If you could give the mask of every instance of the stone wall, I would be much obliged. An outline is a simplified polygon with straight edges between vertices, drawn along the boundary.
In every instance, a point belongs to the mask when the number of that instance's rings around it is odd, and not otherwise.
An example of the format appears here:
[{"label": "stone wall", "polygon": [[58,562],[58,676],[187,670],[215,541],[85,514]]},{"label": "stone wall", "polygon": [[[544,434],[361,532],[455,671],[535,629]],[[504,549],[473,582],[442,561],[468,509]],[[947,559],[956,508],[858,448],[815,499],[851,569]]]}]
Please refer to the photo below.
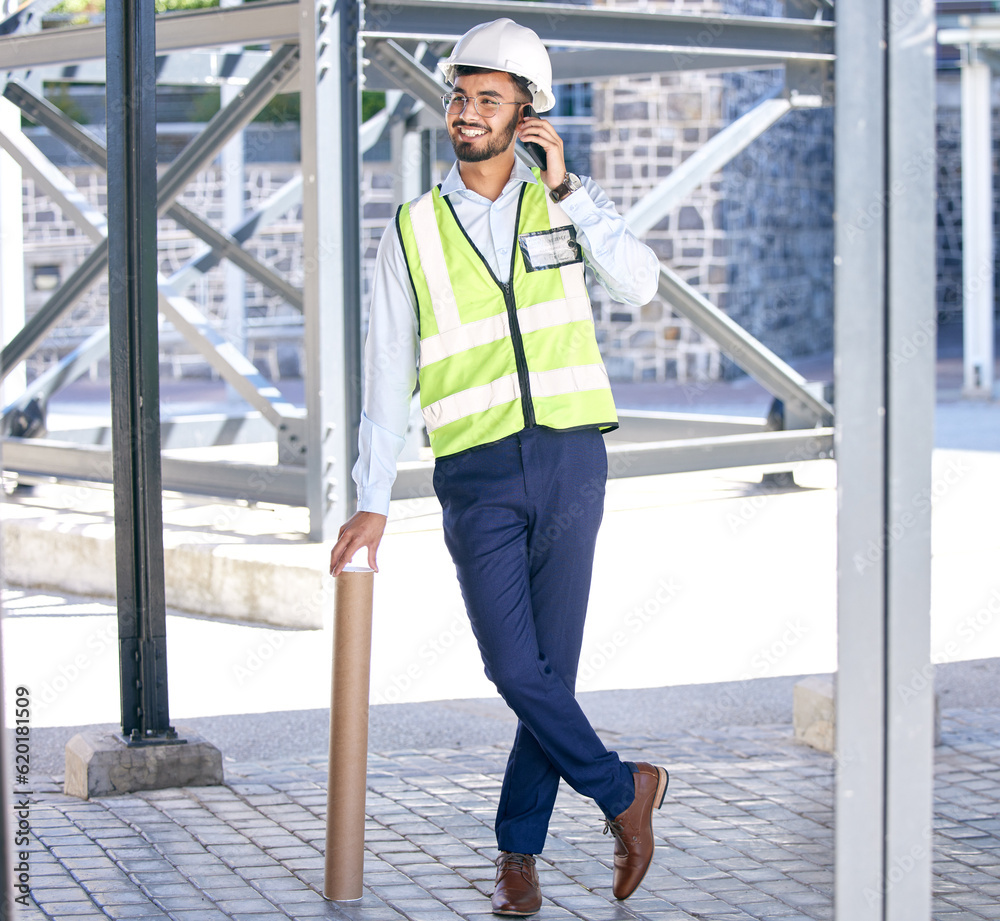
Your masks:
[{"label": "stone wall", "polygon": [[[724,80],[719,74],[689,73],[617,78],[595,84],[591,159],[594,177],[623,214],[724,126]],[[611,378],[628,381],[703,380],[718,377],[720,352],[685,319],[675,315],[659,297],[639,309],[613,301],[598,284],[591,286],[599,337]],[[727,288],[721,185],[717,178],[699,188],[655,226],[645,238],[658,257],[714,302],[724,301]],[[632,10],[710,13],[722,11],[721,0],[608,0],[600,5]]]},{"label": "stone wall", "polygon": [[[736,322],[785,360],[832,350],[833,343],[833,109],[797,110],[785,115],[731,161],[723,171],[724,225],[728,255],[728,295],[721,304]],[[727,120],[733,121],[784,82],[780,71],[737,73],[726,76]],[[736,374],[734,366],[726,360],[724,371]]]}]

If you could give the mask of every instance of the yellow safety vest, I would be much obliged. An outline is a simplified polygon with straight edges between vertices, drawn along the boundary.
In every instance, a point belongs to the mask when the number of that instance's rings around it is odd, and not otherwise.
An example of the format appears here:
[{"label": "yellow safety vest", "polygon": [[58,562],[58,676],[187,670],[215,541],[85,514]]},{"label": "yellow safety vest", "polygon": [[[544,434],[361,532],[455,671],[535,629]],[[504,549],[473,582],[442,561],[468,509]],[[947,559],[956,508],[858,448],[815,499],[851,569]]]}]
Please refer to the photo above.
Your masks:
[{"label": "yellow safety vest", "polygon": [[396,223],[418,307],[420,338],[419,381],[423,415],[435,457],[447,456],[498,440],[535,425],[564,430],[594,426],[608,432],[618,425],[608,377],[595,337],[592,310],[584,279],[584,268],[572,224],[561,207],[551,201],[542,182],[524,183],[519,202],[510,283],[501,283],[469,239],[439,187],[398,209]]}]

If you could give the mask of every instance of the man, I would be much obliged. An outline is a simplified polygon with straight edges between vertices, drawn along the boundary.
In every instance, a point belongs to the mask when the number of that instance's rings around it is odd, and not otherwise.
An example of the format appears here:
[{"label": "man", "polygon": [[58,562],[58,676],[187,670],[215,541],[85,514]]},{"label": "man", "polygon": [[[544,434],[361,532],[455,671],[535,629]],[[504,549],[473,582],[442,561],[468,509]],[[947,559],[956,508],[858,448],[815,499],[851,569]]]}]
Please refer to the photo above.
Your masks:
[{"label": "man", "polygon": [[[478,26],[463,36],[442,68],[453,91],[444,97],[447,126],[458,161],[440,187],[401,207],[379,246],[374,279],[358,462],[353,472],[359,488],[358,512],[344,525],[330,558],[335,576],[363,546],[374,570],[419,364],[420,399],[435,458],[434,486],[442,506],[444,532],[486,671],[519,720],[495,818],[499,851],[493,913],[530,916],[542,906],[534,855],[542,851],[560,777],[598,804],[615,839],[613,895],[626,899],[641,882],[653,856],[652,810],[660,806],[668,780],[664,768],[624,762],[600,741],[574,697],[597,531],[602,515],[608,462],[601,433],[618,426],[608,379],[597,345],[583,272],[585,261],[613,297],[639,307],[656,291],[658,264],[654,253],[634,237],[597,184],[566,172],[562,141],[550,123],[522,111],[527,104],[542,112],[554,106],[548,53],[535,33],[505,18]],[[517,138],[545,149],[546,169],[531,170],[515,159]]]}]

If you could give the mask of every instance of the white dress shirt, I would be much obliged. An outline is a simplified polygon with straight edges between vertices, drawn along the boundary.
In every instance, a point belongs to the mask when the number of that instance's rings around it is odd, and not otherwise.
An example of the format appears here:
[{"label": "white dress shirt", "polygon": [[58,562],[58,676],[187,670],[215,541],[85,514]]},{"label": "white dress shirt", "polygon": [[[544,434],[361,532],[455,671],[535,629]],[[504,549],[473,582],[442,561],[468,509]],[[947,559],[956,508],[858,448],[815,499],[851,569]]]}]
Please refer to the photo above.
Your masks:
[{"label": "white dress shirt", "polygon": [[[417,379],[419,343],[417,306],[394,221],[388,225],[380,241],[375,264],[368,335],[365,348],[363,406],[359,435],[360,456],[352,472],[358,488],[358,510],[387,514],[399,455],[403,447],[410,414],[410,403]],[[635,306],[649,303],[656,291],[660,265],[653,251],[635,237],[601,188],[588,177],[581,177],[584,186],[559,202],[575,226],[585,262],[613,299]],[[441,186],[441,195],[448,196],[464,229],[500,281],[509,281],[512,248],[516,243],[516,217],[521,184],[537,181],[528,167],[517,159],[511,176],[497,200],[492,201],[465,187],[456,163]]]}]

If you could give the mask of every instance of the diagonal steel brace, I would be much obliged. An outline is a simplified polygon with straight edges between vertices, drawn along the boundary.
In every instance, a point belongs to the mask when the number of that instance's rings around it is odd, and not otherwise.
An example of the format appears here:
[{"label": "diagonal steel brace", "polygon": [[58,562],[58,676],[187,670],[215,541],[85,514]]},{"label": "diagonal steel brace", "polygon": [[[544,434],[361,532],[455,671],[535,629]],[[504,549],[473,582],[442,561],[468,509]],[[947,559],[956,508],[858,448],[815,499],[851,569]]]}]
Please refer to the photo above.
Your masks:
[{"label": "diagonal steel brace", "polygon": [[[300,416],[299,410],[286,402],[278,390],[261,376],[254,365],[219,334],[193,303],[182,297],[165,282],[160,282],[159,301],[163,313],[238,392],[280,431],[284,431],[286,418]],[[77,208],[68,208],[70,203],[57,183],[52,183],[47,187],[57,205],[70,215],[86,234],[92,238],[107,241],[107,222],[99,214],[100,226],[95,225],[84,212]],[[35,156],[31,156],[32,143],[24,139],[22,147],[10,146],[27,169],[55,169],[35,147]],[[91,337],[91,345],[101,340],[95,335]],[[70,183],[72,194],[79,195]],[[57,170],[57,175],[68,183]]]},{"label": "diagonal steel brace", "polygon": [[[239,96],[217,113],[202,133],[191,141],[166,170],[157,183],[157,211],[161,215],[168,210],[193,174],[206,165],[226,142],[258,113],[274,94],[278,93],[298,72],[299,46],[286,45],[281,47],[247,85]],[[18,332],[0,354],[0,375],[4,375],[33,350],[62,315],[101,275],[107,263],[108,245],[106,238],[96,246],[81,264],[29,322]]]}]

